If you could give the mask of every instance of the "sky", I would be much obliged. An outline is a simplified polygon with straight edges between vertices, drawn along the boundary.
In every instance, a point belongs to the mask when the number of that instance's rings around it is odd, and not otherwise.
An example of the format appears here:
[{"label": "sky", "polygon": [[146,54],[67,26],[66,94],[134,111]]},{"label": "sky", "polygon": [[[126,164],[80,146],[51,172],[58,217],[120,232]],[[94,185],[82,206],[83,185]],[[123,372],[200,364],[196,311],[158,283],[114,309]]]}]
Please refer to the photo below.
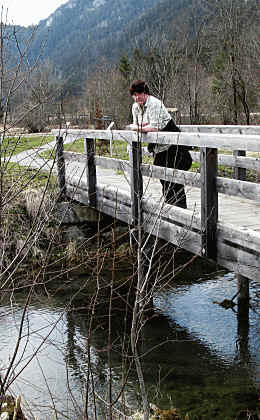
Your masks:
[{"label": "sky", "polygon": [[[50,14],[54,12],[59,6],[67,2],[69,0],[0,0],[0,6],[4,8],[4,16],[6,16],[7,11],[7,22],[10,23],[23,26],[28,26],[32,24],[38,24],[40,20],[47,18]],[[4,17],[3,20],[5,23],[6,19]]]}]

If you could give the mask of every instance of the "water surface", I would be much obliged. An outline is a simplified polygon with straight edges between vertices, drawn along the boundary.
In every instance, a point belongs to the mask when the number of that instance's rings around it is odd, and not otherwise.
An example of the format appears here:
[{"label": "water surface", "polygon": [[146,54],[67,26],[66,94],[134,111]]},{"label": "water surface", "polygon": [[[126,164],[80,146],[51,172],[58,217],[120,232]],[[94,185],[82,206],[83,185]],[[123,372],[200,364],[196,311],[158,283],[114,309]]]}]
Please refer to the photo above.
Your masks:
[{"label": "water surface", "polygon": [[[214,302],[232,298],[237,291],[235,278],[233,274],[223,272],[213,276],[205,277],[191,284],[175,283],[161,290],[154,299],[154,306],[143,330],[140,352],[144,355],[142,359],[146,384],[150,400],[160,408],[178,407],[195,419],[196,413],[200,413],[202,419],[231,419],[254,401],[259,393],[260,371],[260,314],[259,293],[257,284],[251,283],[251,308],[249,314],[249,326],[240,330],[237,315],[237,308],[226,310]],[[129,332],[127,323],[121,321],[124,315],[120,312],[112,316],[112,343],[108,342],[107,322],[94,322],[91,342],[89,338],[89,311],[71,312],[67,311],[62,300],[41,299],[40,303],[32,305],[26,315],[16,365],[12,373],[13,392],[22,394],[23,400],[39,419],[48,419],[55,408],[60,414],[59,418],[81,419],[86,395],[86,383],[90,376],[97,396],[101,399],[96,401],[96,411],[100,419],[104,418],[101,398],[107,398],[110,391],[114,397],[120,393],[122,382],[122,365],[129,374],[123,401],[119,399],[117,407],[121,409],[123,404],[132,409],[138,409],[140,404],[136,372],[132,366],[128,372],[129,360],[122,356],[129,352],[128,341]],[[1,344],[0,362],[3,376],[13,353],[19,331],[19,325],[23,312],[22,301],[12,306],[8,304],[0,308],[0,328]],[[113,388],[109,390],[109,377],[113,377]],[[91,370],[88,362],[88,343],[91,360]],[[204,411],[200,409],[204,405]]]}]

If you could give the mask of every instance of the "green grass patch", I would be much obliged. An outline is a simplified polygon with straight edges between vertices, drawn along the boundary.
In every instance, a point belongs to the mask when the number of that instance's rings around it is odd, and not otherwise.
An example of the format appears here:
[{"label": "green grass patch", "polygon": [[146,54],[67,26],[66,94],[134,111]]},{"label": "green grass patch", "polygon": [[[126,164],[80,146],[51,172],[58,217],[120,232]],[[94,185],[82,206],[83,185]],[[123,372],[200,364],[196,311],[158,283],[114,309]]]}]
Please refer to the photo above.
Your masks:
[{"label": "green grass patch", "polygon": [[[96,155],[98,156],[111,157],[116,159],[129,160],[129,155],[127,149],[127,142],[122,140],[114,141],[112,147],[112,157],[110,151],[110,142],[96,139]],[[84,153],[84,143],[83,139],[77,139],[76,141],[70,144],[65,145],[64,150],[76,153]],[[143,163],[151,164],[154,159],[148,156],[143,156]],[[45,151],[44,153],[44,157],[48,157],[52,154],[49,151],[48,155]]]},{"label": "green grass patch", "polygon": [[[115,141],[113,143],[112,154],[112,158],[122,159],[127,161],[129,158],[127,150],[127,143],[124,141]],[[64,144],[64,151],[76,153],[84,153],[84,139],[80,138],[69,144]],[[97,156],[111,157],[110,154],[110,144],[108,141],[98,140],[97,138],[96,143],[96,152],[95,152]],[[45,159],[54,159],[55,155],[53,150],[48,150],[41,153],[40,156]]]},{"label": "green grass patch", "polygon": [[84,139],[82,138],[76,140],[71,143],[67,144],[64,145],[64,151],[67,151],[77,153],[84,153]]},{"label": "green grass patch", "polygon": [[24,151],[43,146],[44,145],[52,141],[53,141],[53,136],[49,136],[45,135],[47,136],[42,136],[28,137],[24,136],[16,137],[7,137],[3,139],[1,147],[1,153],[2,157],[5,156],[10,156],[15,155]]},{"label": "green grass patch", "polygon": [[190,169],[195,170],[200,169],[200,163],[198,162],[193,162],[192,164],[192,168]]},{"label": "green grass patch", "polygon": [[46,150],[39,154],[39,157],[45,160],[51,160],[55,159],[56,149],[54,146],[52,149],[50,149]]},{"label": "green grass patch", "polygon": [[27,167],[23,167],[16,163],[7,163],[2,169],[4,183],[4,187],[19,190],[30,188],[36,189],[45,187],[47,183],[50,189],[56,188],[57,184],[57,179],[56,175],[49,174],[47,171],[41,171]]},{"label": "green grass patch", "polygon": [[[126,160],[128,160],[127,143],[128,142],[122,141],[117,141],[113,142],[112,151],[112,156],[110,156],[110,144],[108,141],[96,139],[95,143],[96,151],[96,155],[100,156],[109,157]],[[77,139],[77,140],[70,144],[65,145],[64,150],[76,153],[84,153],[84,140],[82,139]]]}]

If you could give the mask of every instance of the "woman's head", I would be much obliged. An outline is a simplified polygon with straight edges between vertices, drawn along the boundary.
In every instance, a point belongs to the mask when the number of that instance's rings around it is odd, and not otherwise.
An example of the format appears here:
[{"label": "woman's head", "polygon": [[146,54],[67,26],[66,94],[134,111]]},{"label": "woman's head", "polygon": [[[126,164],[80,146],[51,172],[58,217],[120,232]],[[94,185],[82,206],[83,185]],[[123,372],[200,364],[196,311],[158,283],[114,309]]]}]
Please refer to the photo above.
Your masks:
[{"label": "woman's head", "polygon": [[134,80],[131,85],[129,89],[129,91],[132,97],[135,93],[144,93],[149,95],[149,88],[145,81],[141,80]]},{"label": "woman's head", "polygon": [[129,89],[131,95],[135,101],[136,102],[140,105],[143,106],[145,103],[149,94],[149,88],[145,81],[141,80],[136,80],[134,81],[133,81]]}]

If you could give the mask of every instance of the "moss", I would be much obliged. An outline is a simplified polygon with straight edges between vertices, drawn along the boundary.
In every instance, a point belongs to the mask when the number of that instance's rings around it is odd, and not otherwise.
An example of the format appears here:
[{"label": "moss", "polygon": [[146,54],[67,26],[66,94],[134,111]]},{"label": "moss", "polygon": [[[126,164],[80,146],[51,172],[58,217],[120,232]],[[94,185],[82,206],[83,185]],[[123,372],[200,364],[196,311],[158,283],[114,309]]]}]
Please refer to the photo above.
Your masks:
[{"label": "moss", "polygon": [[178,408],[183,420],[188,413],[189,420],[242,420],[250,418],[251,419],[259,420],[260,408],[259,399],[259,395],[256,389],[252,388],[242,392],[240,387],[211,387],[207,384],[204,388],[196,388],[193,392],[190,388],[182,391],[168,390],[167,394],[170,400],[174,402]]}]

